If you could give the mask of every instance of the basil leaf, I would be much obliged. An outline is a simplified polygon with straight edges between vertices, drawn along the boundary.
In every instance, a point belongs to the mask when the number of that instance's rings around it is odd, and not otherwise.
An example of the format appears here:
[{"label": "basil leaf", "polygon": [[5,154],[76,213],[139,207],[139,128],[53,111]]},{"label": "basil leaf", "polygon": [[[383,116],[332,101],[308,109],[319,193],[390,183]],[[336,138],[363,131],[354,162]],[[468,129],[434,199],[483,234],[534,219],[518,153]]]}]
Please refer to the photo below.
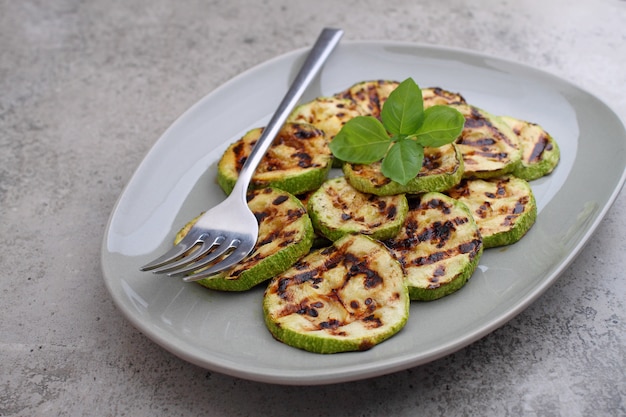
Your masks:
[{"label": "basil leaf", "polygon": [[414,134],[419,127],[421,123],[423,115],[423,99],[421,90],[411,77],[402,82],[393,90],[384,104],[381,113],[381,119],[385,128],[392,134],[401,135],[409,135]]},{"label": "basil leaf", "polygon": [[423,123],[415,133],[415,138],[422,146],[433,147],[438,147],[453,142],[461,133],[463,129],[465,121],[464,116],[457,110],[451,107],[443,105],[437,105],[429,108],[424,111],[424,116]]},{"label": "basil leaf", "polygon": [[388,178],[405,186],[409,181],[417,176],[422,166],[424,155],[423,147],[412,139],[404,138],[395,143],[389,150],[382,162],[381,169],[382,173]]},{"label": "basil leaf", "polygon": [[389,147],[390,138],[381,122],[377,119],[371,116],[357,116],[347,122],[333,139],[329,146],[334,156],[343,161],[354,163],[368,164],[378,161],[383,158]]}]

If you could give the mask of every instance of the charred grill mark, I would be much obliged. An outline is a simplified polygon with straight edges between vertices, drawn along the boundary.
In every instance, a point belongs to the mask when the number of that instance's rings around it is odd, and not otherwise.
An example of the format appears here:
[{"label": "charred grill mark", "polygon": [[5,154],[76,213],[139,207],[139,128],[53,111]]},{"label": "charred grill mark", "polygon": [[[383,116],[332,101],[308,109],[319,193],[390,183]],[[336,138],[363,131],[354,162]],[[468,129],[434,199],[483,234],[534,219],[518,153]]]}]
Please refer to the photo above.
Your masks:
[{"label": "charred grill mark", "polygon": [[487,127],[491,128],[494,126],[487,119],[483,117],[477,109],[472,108],[470,114],[465,116],[465,122],[464,127],[470,129],[482,127]]},{"label": "charred grill mark", "polygon": [[459,254],[469,254],[471,260],[473,260],[479,252],[482,245],[482,239],[477,238],[469,242],[466,242],[458,246]]},{"label": "charred grill mark", "polygon": [[472,146],[477,147],[484,151],[489,151],[489,147],[494,145],[496,143],[495,139],[488,137],[482,137],[474,140],[470,140],[466,138],[463,139],[461,143]]},{"label": "charred grill mark", "polygon": [[240,172],[247,159],[249,152],[244,141],[240,140],[241,141],[237,142],[233,148],[233,151],[235,163],[235,168],[237,172]]},{"label": "charred grill mark", "polygon": [[444,251],[440,252],[435,252],[428,255],[429,256],[415,258],[410,264],[417,266],[421,266],[433,264],[442,260],[450,256],[446,256],[449,251]]},{"label": "charred grill mark", "polygon": [[[416,234],[418,227],[417,221],[411,218],[407,218],[404,227],[404,232],[406,235],[406,237],[399,239],[390,239],[384,242],[387,247],[393,250],[402,252],[411,250],[411,249],[420,242]],[[401,264],[403,261],[401,259]]]},{"label": "charred grill mark", "polygon": [[312,159],[313,159],[311,155],[305,152],[297,152],[291,155],[291,156],[297,159],[298,161],[298,166],[302,168],[308,168],[312,166],[313,166]]},{"label": "charred grill mark", "polygon": [[513,225],[518,217],[524,212],[526,207],[530,201],[529,196],[523,196],[517,201],[516,201],[514,206],[509,214],[505,216],[504,220],[501,224],[502,226],[506,226],[508,227]]},{"label": "charred grill mark", "polygon": [[375,271],[369,268],[367,261],[363,261],[351,254],[346,254],[344,259],[345,265],[352,264],[348,269],[348,273],[346,276],[346,282],[356,275],[363,275],[364,279],[363,283],[366,289],[370,289],[382,285],[383,281],[382,277]]},{"label": "charred grill mark", "polygon": [[329,255],[336,251],[336,248],[333,246],[329,246],[331,247],[326,248],[323,250],[321,252],[322,255]]},{"label": "charred grill mark", "polygon": [[433,152],[429,154],[424,156],[422,168],[428,171],[433,171],[439,169],[442,165],[441,152]]},{"label": "charred grill mark", "polygon": [[296,124],[297,125],[291,125],[295,127],[292,130],[292,134],[299,139],[309,139],[323,135],[323,132],[317,129],[308,129]]},{"label": "charred grill mark", "polygon": [[288,300],[292,298],[293,294],[289,291],[290,287],[301,285],[306,282],[308,282],[312,285],[318,285],[322,280],[315,270],[304,270],[303,272],[287,277],[283,277],[277,278],[276,284],[272,286],[272,288],[280,298]]},{"label": "charred grill mark", "polygon": [[368,269],[365,273],[366,274],[366,278],[364,282],[366,288],[370,289],[378,286],[382,284],[383,283],[383,279],[382,278],[379,274],[372,270]]},{"label": "charred grill mark", "polygon": [[297,232],[295,230],[291,230],[289,231],[285,231],[280,234],[281,241],[279,245],[281,247],[286,247],[292,244],[295,240],[295,236]]},{"label": "charred grill mark", "polygon": [[475,211],[475,213],[479,218],[483,219],[487,218],[490,214],[492,210],[491,209],[491,205],[488,201],[484,201]]},{"label": "charred grill mark", "polygon": [[507,185],[509,181],[507,180],[499,180],[497,184],[497,189],[496,193],[498,197],[503,197],[507,195],[506,187],[506,183]]},{"label": "charred grill mark", "polygon": [[300,218],[306,214],[306,210],[304,209],[298,209],[294,210],[290,208],[287,212],[287,219],[291,222],[292,222]]},{"label": "charred grill mark", "polygon": [[439,87],[433,87],[432,90],[435,96],[439,97],[445,100],[446,104],[465,104],[465,99],[459,94],[452,93]]},{"label": "charred grill mark", "polygon": [[290,198],[286,195],[283,195],[279,196],[275,199],[272,202],[273,205],[279,205],[283,203],[289,199]]},{"label": "charred grill mark", "polygon": [[437,288],[441,286],[440,279],[440,278],[445,276],[446,272],[446,269],[444,265],[438,265],[433,274],[429,279],[430,284],[429,284],[428,288],[433,289]]},{"label": "charred grill mark", "polygon": [[359,351],[365,351],[371,349],[375,344],[373,343],[369,340],[363,340],[365,341],[361,342],[358,348]]},{"label": "charred grill mark", "polygon": [[[508,158],[508,153],[502,152],[493,152],[492,147],[498,142],[505,142],[509,147],[517,148],[518,144],[493,125],[490,120],[482,115],[478,109],[472,107],[470,115],[465,115],[465,121],[464,128],[456,143],[468,146],[475,148],[475,154],[498,160],[502,160]],[[469,134],[478,129],[486,130],[486,133],[481,137],[473,137]]]},{"label": "charred grill mark", "polygon": [[383,323],[382,322],[379,318],[372,314],[372,315],[367,316],[362,319],[362,322],[364,322],[368,328],[377,328],[382,327]]},{"label": "charred grill mark", "polygon": [[453,222],[447,219],[445,222],[436,221],[430,226],[425,229],[421,234],[417,236],[418,242],[425,242],[427,241],[434,245],[438,248],[441,248],[445,246],[452,236],[452,234],[457,230]]},{"label": "charred grill mark", "polygon": [[278,232],[273,232],[275,233],[270,233],[266,238],[257,242],[257,246],[263,246],[268,244],[271,243],[278,238],[279,234]]},{"label": "charred grill mark", "polygon": [[255,212],[254,214],[256,218],[258,223],[260,223],[268,217],[270,216],[270,213],[267,211],[263,211],[259,212]]},{"label": "charred grill mark", "polygon": [[547,151],[552,151],[553,147],[548,136],[544,132],[534,145],[532,151],[529,156],[527,162],[531,163],[535,163],[541,161],[543,153]]},{"label": "charred grill mark", "polygon": [[517,201],[513,210],[513,214],[520,214],[524,212],[525,208],[529,201],[529,200],[528,196],[524,196]]},{"label": "charred grill mark", "polygon": [[324,321],[319,323],[319,328],[323,330],[337,330],[342,324],[339,320],[335,319],[330,319],[326,321]]},{"label": "charred grill mark", "polygon": [[426,207],[426,208],[431,209],[435,209],[439,210],[444,214],[448,215],[451,211],[451,206],[440,199],[432,199],[427,202]]}]

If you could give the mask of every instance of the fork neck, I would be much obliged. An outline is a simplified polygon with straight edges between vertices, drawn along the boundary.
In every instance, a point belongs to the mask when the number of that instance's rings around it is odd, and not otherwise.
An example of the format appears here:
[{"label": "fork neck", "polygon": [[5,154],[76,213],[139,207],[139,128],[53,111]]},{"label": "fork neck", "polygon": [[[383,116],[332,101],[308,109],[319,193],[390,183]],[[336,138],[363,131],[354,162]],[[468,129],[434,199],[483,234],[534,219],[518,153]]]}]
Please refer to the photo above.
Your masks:
[{"label": "fork neck", "polygon": [[340,29],[324,28],[307,56],[305,61],[271,119],[268,123],[240,171],[238,180],[233,191],[245,196],[254,172],[298,101],[310,83],[321,69],[324,63],[343,35],[343,31]]}]

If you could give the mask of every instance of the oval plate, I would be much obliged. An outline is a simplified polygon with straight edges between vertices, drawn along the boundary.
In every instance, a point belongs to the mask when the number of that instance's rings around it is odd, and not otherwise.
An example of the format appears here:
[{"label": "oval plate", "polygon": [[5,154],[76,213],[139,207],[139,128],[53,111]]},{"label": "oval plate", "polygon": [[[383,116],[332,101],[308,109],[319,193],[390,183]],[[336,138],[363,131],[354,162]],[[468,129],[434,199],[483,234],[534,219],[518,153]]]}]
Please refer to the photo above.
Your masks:
[{"label": "oval plate", "polygon": [[408,324],[398,335],[366,352],[319,355],[289,347],[274,340],[264,325],[261,307],[263,287],[244,293],[218,293],[175,279],[139,272],[139,267],[166,250],[178,230],[191,218],[225,198],[215,181],[216,164],[226,146],[252,128],[264,125],[284,94],[307,51],[303,49],[276,58],[235,77],[190,108],[162,136],[143,160],[121,195],[110,218],[103,241],[102,264],[104,280],[118,308],[144,334],[179,357],[207,369],[247,379],[273,383],[305,385],[342,382],[372,377],[420,365],[451,353],[483,337],[521,312],[551,285],[582,248],[600,222],[624,184],[626,163],[626,134],[623,123],[606,104],[572,84],[547,73],[515,63],[466,51],[392,42],[345,42],[337,49],[303,100],[336,93],[359,81],[374,79],[402,80],[410,76],[422,87],[440,87],[460,93],[472,104],[499,115],[508,115],[538,123],[554,136],[561,147],[562,161],[551,175],[531,183],[540,209],[535,227],[518,243],[503,249],[486,250],[478,269],[465,287],[453,295],[428,303],[412,303]]}]

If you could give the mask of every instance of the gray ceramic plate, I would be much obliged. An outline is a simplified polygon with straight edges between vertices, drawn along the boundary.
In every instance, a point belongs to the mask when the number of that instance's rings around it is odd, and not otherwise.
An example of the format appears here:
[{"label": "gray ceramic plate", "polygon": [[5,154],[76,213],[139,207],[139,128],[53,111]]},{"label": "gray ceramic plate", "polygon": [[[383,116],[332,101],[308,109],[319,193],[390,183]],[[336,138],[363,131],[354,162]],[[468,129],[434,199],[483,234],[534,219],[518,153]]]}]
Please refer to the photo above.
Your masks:
[{"label": "gray ceramic plate", "polygon": [[301,50],[276,58],[245,72],[206,96],[178,119],[155,144],[129,182],[112,213],[103,241],[102,265],[105,282],[117,306],[138,329],[161,346],[188,361],[208,369],[243,378],[273,383],[309,385],[362,379],[417,366],[454,352],[491,332],[522,311],[556,280],[595,230],[624,183],[626,160],[626,134],[622,122],[602,101],[560,78],[522,65],[471,52],[391,42],[345,42],[337,49],[305,99],[338,92],[358,81],[373,79],[402,80],[410,76],[422,87],[437,86],[462,93],[469,102],[499,115],[509,115],[539,123],[557,139],[562,151],[562,160],[553,174],[532,183],[539,207],[538,221],[529,233],[518,243],[507,248],[486,250],[476,273],[461,291],[432,303],[412,303],[409,322],[398,335],[368,351],[321,356],[292,348],[275,341],[263,325],[261,306],[262,288],[239,294],[213,292],[196,285],[141,272],[137,268],[162,252],[171,244],[175,232],[188,220],[224,198],[215,181],[216,162],[227,145],[251,128],[263,125],[276,107],[307,51]]}]

